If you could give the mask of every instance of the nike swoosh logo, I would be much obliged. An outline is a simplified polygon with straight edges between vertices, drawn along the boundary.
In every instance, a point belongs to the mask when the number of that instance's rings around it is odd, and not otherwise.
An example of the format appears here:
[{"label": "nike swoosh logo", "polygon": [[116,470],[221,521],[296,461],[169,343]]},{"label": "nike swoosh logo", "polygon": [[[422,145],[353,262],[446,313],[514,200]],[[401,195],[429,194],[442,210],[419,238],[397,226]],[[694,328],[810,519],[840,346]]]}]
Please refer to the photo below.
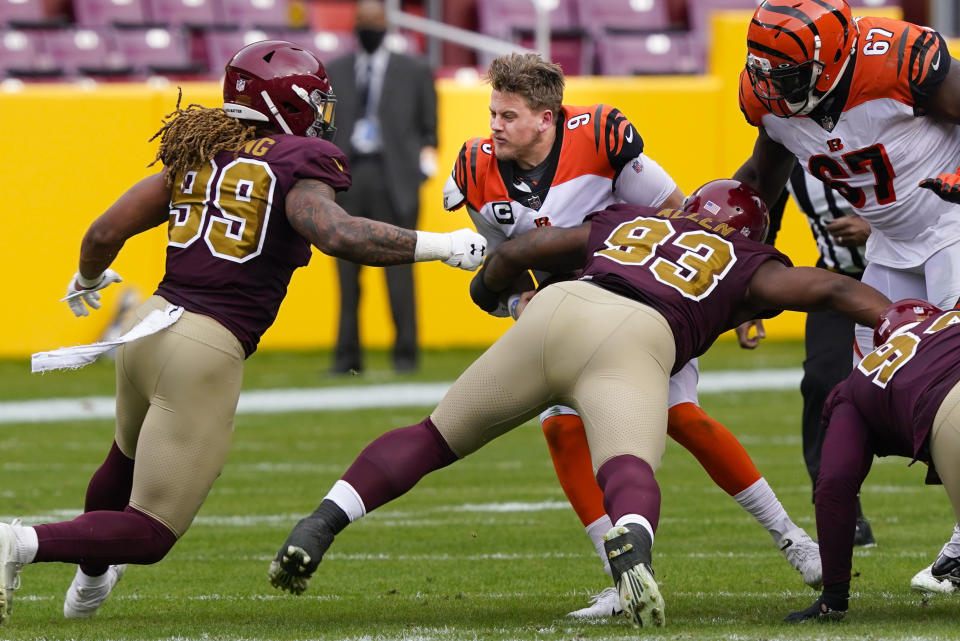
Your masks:
[{"label": "nike swoosh logo", "polygon": [[793,545],[793,541],[790,539],[786,539],[785,538],[784,543],[780,548],[780,550],[783,551],[787,549],[791,546]]},{"label": "nike swoosh logo", "polygon": [[940,59],[941,53],[939,50],[935,59],[931,64],[931,66],[932,70],[937,71],[939,67],[940,63]]}]

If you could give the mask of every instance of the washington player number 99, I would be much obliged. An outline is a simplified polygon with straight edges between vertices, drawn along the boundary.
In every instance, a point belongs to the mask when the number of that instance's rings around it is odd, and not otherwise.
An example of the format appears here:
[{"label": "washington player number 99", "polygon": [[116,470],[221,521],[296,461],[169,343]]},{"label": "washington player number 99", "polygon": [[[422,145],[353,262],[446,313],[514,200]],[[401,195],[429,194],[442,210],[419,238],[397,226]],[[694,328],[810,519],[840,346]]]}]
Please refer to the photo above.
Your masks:
[{"label": "washington player number 99", "polygon": [[168,230],[168,244],[177,247],[188,247],[202,237],[212,254],[216,257],[235,262],[244,262],[260,254],[271,210],[276,179],[268,164],[258,160],[238,158],[221,168],[213,161],[199,170],[187,172],[172,192]]}]

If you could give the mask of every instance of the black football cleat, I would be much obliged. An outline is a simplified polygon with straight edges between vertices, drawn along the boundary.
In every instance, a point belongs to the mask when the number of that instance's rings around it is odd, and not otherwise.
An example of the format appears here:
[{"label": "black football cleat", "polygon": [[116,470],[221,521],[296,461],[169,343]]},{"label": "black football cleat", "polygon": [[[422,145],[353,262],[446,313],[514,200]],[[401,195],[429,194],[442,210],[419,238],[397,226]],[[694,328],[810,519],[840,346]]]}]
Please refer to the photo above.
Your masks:
[{"label": "black football cleat", "polygon": [[956,585],[960,585],[960,558],[951,557],[941,553],[931,567],[931,573],[933,577],[939,581],[948,580]]},{"label": "black football cleat", "polygon": [[314,513],[298,522],[270,565],[268,572],[268,578],[274,587],[296,594],[301,594],[307,589],[310,579],[317,568],[324,554],[332,543],[336,533],[342,530],[349,522],[348,516],[334,503],[325,499]]},{"label": "black football cleat", "polygon": [[604,537],[604,546],[619,595],[621,608],[630,618],[635,627],[663,626],[665,622],[665,605],[650,567],[652,542],[650,535],[642,525],[632,523],[612,527]]},{"label": "black football cleat", "polygon": [[784,620],[785,623],[805,623],[810,621],[829,622],[833,622],[840,621],[846,615],[846,610],[840,610],[829,607],[823,600],[822,595],[810,606],[806,609],[789,614]]},{"label": "black football cleat", "polygon": [[872,533],[872,529],[869,523],[865,517],[859,516],[856,522],[856,526],[853,545],[855,546],[866,547],[872,547],[876,546],[876,541]]}]

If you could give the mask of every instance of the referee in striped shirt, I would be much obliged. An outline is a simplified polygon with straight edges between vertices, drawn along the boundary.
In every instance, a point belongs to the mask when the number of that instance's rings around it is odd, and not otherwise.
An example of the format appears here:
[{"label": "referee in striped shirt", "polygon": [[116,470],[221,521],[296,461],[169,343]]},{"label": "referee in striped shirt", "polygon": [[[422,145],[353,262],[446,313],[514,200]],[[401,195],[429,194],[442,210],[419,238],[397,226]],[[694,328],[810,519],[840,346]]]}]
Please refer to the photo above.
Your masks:
[{"label": "referee in striped shirt", "polygon": [[[771,211],[771,225],[767,242],[773,244],[782,219],[784,209],[789,193],[806,216],[820,255],[816,266],[859,279],[865,267],[864,246],[870,233],[870,225],[859,216],[842,196],[824,183],[808,174],[799,164],[795,164],[787,188]],[[854,343],[854,322],[834,311],[808,312],[805,329],[805,356],[801,393],[803,398],[802,431],[803,454],[810,479],[815,485],[820,466],[820,456],[824,435],[821,420],[823,406],[829,393],[835,385],[846,378],[852,370]],[[875,542],[869,522],[863,515],[858,496],[857,506],[858,514],[855,545],[872,546]]]}]

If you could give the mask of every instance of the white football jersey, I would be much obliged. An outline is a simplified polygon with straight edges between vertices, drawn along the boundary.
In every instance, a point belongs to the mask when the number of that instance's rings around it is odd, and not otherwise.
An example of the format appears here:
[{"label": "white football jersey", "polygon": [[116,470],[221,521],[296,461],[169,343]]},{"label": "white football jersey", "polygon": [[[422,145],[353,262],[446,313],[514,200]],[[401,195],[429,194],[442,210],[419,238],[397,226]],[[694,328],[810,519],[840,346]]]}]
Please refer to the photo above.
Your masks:
[{"label": "white football jersey", "polygon": [[586,215],[618,202],[628,202],[639,205],[658,206],[677,188],[675,182],[657,163],[642,153],[643,142],[633,126],[619,110],[605,105],[578,107],[564,105],[562,109],[556,142],[535,184],[516,176],[514,163],[497,160],[491,139],[471,139],[464,144],[444,190],[444,207],[452,211],[466,204],[478,232],[485,236],[490,250],[507,239],[540,226],[572,227],[581,224]]},{"label": "white football jersey", "polygon": [[925,116],[916,103],[936,91],[946,75],[951,60],[943,39],[934,31],[904,22],[880,18],[863,18],[858,21],[860,36],[852,74],[809,116],[781,118],[770,113],[754,95],[745,73],[741,75],[740,101],[749,122],[762,125],[770,137],[794,153],[805,170],[842,194],[872,227],[866,250],[866,260],[894,268],[910,268],[921,264],[938,249],[960,242],[960,205],[948,203],[934,193],[918,186],[921,180],[954,170],[960,158],[960,126]]}]

